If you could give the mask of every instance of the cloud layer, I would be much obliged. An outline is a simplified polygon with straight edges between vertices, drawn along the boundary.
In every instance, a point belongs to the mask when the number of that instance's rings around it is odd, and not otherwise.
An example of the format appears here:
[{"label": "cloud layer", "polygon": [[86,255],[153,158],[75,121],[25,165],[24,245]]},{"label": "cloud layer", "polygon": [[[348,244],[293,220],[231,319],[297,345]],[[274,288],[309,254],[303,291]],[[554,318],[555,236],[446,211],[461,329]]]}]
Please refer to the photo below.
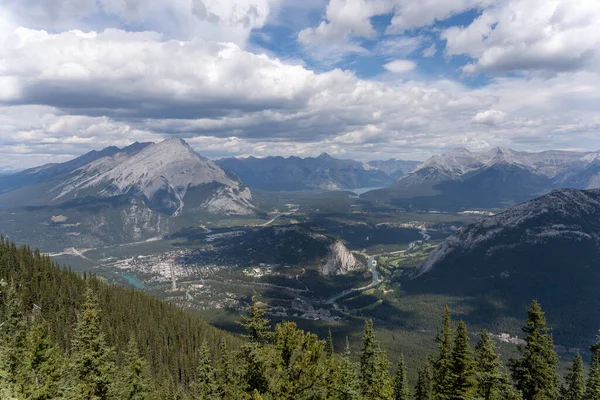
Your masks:
[{"label": "cloud layer", "polygon": [[[331,0],[323,10],[322,21],[298,31],[297,40],[317,58],[351,51],[380,61],[381,74],[365,79],[348,64],[342,68],[308,66],[284,61],[287,57],[247,46],[250,33],[274,16],[268,13],[285,3],[263,0],[233,1],[87,1],[29,0],[19,3],[0,0],[0,167],[18,168],[66,160],[91,149],[140,141],[155,141],[174,134],[185,138],[203,155],[214,157],[233,155],[313,155],[326,151],[338,156],[362,159],[389,158],[423,158],[448,147],[464,146],[480,150],[498,144],[526,150],[600,147],[597,133],[600,126],[600,77],[596,62],[600,39],[600,12],[595,1],[580,1],[581,7],[568,7],[569,1],[550,0],[547,7],[533,7],[534,1],[431,1],[427,2],[391,1]],[[483,84],[470,85],[455,77],[423,75],[420,62],[446,62],[457,56],[467,59],[459,67],[458,75],[487,77]],[[421,33],[407,34],[411,29],[427,26],[475,7],[480,13],[466,25],[434,29],[427,35],[439,35],[434,44]],[[371,17],[389,12],[388,26],[375,27]]]}]

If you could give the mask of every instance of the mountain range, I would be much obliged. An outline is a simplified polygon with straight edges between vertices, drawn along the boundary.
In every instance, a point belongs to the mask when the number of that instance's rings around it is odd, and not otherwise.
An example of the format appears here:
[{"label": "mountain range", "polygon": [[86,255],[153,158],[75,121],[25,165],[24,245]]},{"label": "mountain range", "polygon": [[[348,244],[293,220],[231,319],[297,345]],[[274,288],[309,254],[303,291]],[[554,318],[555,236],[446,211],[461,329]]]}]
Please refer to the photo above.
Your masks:
[{"label": "mountain range", "polygon": [[336,190],[353,189],[371,187],[381,187],[389,185],[396,179],[411,171],[420,164],[416,161],[390,160],[366,163],[345,159],[338,159],[324,153],[315,158],[302,158],[293,156],[288,158],[279,157],[251,158],[227,158],[216,161],[221,167],[234,173],[249,187],[269,191],[287,190],[288,191],[314,189]]},{"label": "mountain range", "polygon": [[600,153],[592,152],[548,151],[536,153],[519,152],[509,149],[498,147],[486,152],[472,152],[462,147],[443,154],[434,156],[425,161],[412,172],[400,178],[389,187],[364,194],[365,199],[384,201],[399,207],[429,210],[433,209],[462,210],[469,208],[506,208],[559,188],[587,189],[600,187]]},{"label": "mountain range", "polygon": [[594,335],[600,325],[600,316],[597,312],[600,300],[600,189],[584,190],[562,189],[550,193],[468,226],[442,242],[414,272],[411,279],[404,283],[404,288],[410,292],[439,293],[465,299],[472,311],[472,318],[490,319],[516,315],[527,307],[532,298],[538,299],[544,305],[550,319],[555,321],[554,333],[557,338],[575,338],[574,342],[582,345]]}]

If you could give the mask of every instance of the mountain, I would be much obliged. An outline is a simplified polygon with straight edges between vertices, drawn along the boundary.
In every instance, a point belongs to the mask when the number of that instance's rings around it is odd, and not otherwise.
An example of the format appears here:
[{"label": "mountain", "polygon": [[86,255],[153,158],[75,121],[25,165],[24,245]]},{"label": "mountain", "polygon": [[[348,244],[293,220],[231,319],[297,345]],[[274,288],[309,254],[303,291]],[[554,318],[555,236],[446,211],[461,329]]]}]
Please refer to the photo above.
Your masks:
[{"label": "mountain", "polygon": [[382,186],[389,185],[394,180],[383,171],[369,164],[351,160],[336,159],[324,153],[315,158],[284,157],[246,158],[227,158],[216,161],[218,165],[240,177],[243,182],[251,188],[272,191],[287,191],[313,189],[340,190]]},{"label": "mountain", "polygon": [[[187,211],[195,211],[202,210],[213,213],[249,214],[252,208],[250,191],[242,186],[241,182],[227,173],[211,161],[198,155],[187,143],[176,137],[157,144],[150,145],[133,155],[117,153],[111,157],[103,157],[80,168],[71,176],[54,187],[50,192],[54,197],[51,202],[62,202],[87,196],[104,198],[130,194],[143,198],[151,209],[175,216]],[[188,195],[203,189],[209,184],[213,186],[210,194],[206,194],[200,202],[197,198],[192,204],[186,204]]]},{"label": "mountain", "polygon": [[114,146],[108,147],[100,151],[92,151],[65,163],[57,164],[48,164],[14,173],[0,176],[0,193],[4,193],[21,187],[45,181],[61,175],[69,173],[92,162],[105,157],[111,157],[118,153],[127,154],[134,154],[152,143],[140,143],[136,142],[131,145],[122,149]]},{"label": "mountain", "polygon": [[533,198],[556,188],[591,188],[600,186],[600,170],[597,153],[586,153],[562,151],[548,151],[537,153],[518,152],[510,149],[498,147],[486,152],[472,152],[462,147],[443,154],[431,157],[406,176],[402,177],[387,188],[364,194],[363,198],[387,202],[400,207],[430,210],[437,209],[456,211],[468,208],[505,208]]},{"label": "mountain", "polygon": [[440,293],[466,299],[472,308],[481,307],[482,318],[518,315],[534,297],[545,305],[550,319],[557,321],[554,330],[555,336],[582,345],[592,338],[600,325],[600,316],[597,312],[600,300],[600,189],[584,190],[563,189],[555,191],[468,226],[449,238],[436,248],[424,262],[417,267],[412,279],[404,284],[404,288],[410,292]]},{"label": "mountain", "polygon": [[375,160],[368,163],[370,166],[382,171],[386,174],[393,179],[397,179],[415,170],[422,162],[416,161],[405,160],[391,159],[386,160]]},{"label": "mountain", "polygon": [[[92,152],[66,163],[43,166],[25,171],[0,179],[0,219],[3,232],[18,240],[29,242],[48,250],[47,245],[61,244],[78,247],[95,247],[101,244],[115,244],[140,241],[170,233],[173,227],[193,223],[197,220],[212,215],[246,215],[254,213],[255,208],[250,190],[234,175],[225,171],[213,162],[199,155],[182,139],[168,139],[159,143],[137,143],[123,149],[112,147],[96,152]],[[55,237],[59,240],[48,240]]]}]

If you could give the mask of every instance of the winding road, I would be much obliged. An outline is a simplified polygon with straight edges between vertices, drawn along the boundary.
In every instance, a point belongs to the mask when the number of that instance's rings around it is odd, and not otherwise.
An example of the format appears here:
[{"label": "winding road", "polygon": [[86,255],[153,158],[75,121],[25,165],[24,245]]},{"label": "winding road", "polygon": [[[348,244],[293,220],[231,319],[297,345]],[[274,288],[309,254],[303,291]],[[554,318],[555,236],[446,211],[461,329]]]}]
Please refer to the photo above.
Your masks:
[{"label": "winding road", "polygon": [[[325,301],[325,304],[334,304],[338,300],[343,297],[351,293],[364,291],[376,286],[384,282],[384,278],[379,275],[376,265],[375,258],[381,256],[389,254],[398,254],[406,252],[406,250],[396,251],[397,252],[385,253],[377,254],[368,256],[367,264],[368,268],[372,275],[372,282],[368,285],[361,287],[348,289],[333,296],[329,298]],[[428,234],[426,229],[419,231],[423,238],[422,241],[427,241],[431,239],[431,236]],[[408,244],[408,249],[410,249],[417,245],[419,241],[415,241]]]}]

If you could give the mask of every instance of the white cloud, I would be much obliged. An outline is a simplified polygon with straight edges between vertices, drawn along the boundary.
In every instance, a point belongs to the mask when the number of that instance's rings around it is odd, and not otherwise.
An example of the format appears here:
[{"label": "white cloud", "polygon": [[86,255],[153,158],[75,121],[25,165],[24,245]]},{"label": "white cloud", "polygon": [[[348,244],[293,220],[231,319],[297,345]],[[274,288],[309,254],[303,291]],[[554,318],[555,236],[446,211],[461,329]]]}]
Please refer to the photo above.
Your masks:
[{"label": "white cloud", "polygon": [[394,16],[388,29],[388,33],[401,33],[414,28],[432,25],[435,21],[444,20],[456,14],[475,8],[483,8],[500,0],[430,0],[426,1],[404,0],[391,0],[394,5]]},{"label": "white cloud", "polygon": [[505,112],[497,110],[486,110],[477,113],[472,120],[474,123],[488,125],[498,125],[506,121],[507,115]]},{"label": "white cloud", "polygon": [[[379,81],[360,78],[349,70],[314,71],[302,65],[293,65],[273,56],[245,51],[242,46],[198,38],[175,40],[162,30],[133,33],[118,29],[99,30],[43,31],[0,24],[0,161],[0,165],[31,166],[49,161],[62,161],[86,151],[112,145],[124,146],[133,141],[155,141],[172,134],[187,138],[202,154],[213,157],[242,154],[264,156],[273,154],[310,156],[326,151],[339,156],[367,159],[396,157],[422,158],[447,147],[464,146],[475,149],[498,144],[525,150],[600,146],[597,134],[600,124],[600,76],[589,66],[552,75],[534,74],[495,78],[484,86],[475,89],[449,79]],[[393,59],[387,68],[400,74],[416,67],[407,57],[424,45],[403,35],[382,40],[373,52]],[[464,33],[473,47],[476,68],[481,68],[484,53],[503,43]],[[363,17],[355,18],[340,37],[352,45],[353,35],[372,35]],[[567,20],[587,27],[568,10],[568,17],[556,16],[561,31],[567,29]],[[115,11],[130,18],[142,18],[139,9]],[[536,43],[529,32],[523,32],[526,44]],[[337,10],[328,21],[335,29]],[[203,3],[217,16],[217,10],[207,1]],[[154,3],[140,4],[146,11]],[[487,9],[483,15],[492,14],[496,9]],[[546,32],[540,24],[538,37]],[[363,15],[381,11],[366,10]]]},{"label": "white cloud", "polygon": [[116,28],[130,26],[136,29],[157,30],[169,37],[181,39],[200,38],[217,41],[232,42],[244,46],[252,29],[264,26],[272,8],[278,6],[280,0],[104,0],[0,0],[0,8],[10,12],[13,20],[23,26],[53,31]]},{"label": "white cloud", "polygon": [[580,0],[576,2],[569,0],[505,0],[486,10],[467,27],[452,27],[445,30],[441,35],[447,42],[446,52],[450,55],[466,55],[473,58],[474,62],[464,67],[465,72],[472,73],[487,72],[503,73],[514,71],[538,71],[556,73],[568,71],[587,70],[599,71],[600,27],[600,3],[596,0]]},{"label": "white cloud", "polygon": [[432,45],[422,51],[422,52],[423,57],[427,57],[426,58],[434,56],[437,52],[437,48],[435,43],[432,44]]},{"label": "white cloud", "polygon": [[389,12],[391,6],[388,0],[330,0],[325,13],[325,18],[316,28],[305,28],[298,33],[298,42],[309,49],[313,58],[323,59],[333,57],[334,59],[348,53],[369,53],[353,39],[360,38],[367,38],[371,39],[376,37],[376,32],[372,25],[370,18],[377,15]]},{"label": "white cloud", "polygon": [[398,59],[400,60],[395,60],[388,63],[384,65],[385,69],[393,73],[402,74],[411,71],[416,67],[416,63],[410,60]]}]

